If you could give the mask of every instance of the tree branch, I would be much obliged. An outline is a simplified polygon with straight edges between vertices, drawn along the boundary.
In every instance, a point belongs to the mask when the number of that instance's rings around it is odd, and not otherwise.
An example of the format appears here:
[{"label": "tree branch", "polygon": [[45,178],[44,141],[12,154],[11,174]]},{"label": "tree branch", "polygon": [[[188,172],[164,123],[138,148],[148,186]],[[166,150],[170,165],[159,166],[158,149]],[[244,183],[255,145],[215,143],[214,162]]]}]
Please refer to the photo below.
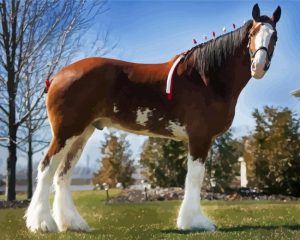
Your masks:
[{"label": "tree branch", "polygon": [[38,97],[36,101],[33,105],[31,109],[26,113],[24,115],[16,124],[18,126],[19,126],[25,122],[28,117],[29,115],[30,117],[30,115],[37,105],[42,98],[44,94],[44,92],[42,92],[39,97]]}]

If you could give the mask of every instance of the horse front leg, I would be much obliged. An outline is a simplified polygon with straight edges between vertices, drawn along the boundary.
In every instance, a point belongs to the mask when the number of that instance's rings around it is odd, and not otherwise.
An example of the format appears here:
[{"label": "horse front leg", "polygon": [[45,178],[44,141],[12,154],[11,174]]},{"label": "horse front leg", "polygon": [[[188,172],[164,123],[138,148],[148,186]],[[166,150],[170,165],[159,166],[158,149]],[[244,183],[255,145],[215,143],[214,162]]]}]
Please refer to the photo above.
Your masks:
[{"label": "horse front leg", "polygon": [[207,140],[196,138],[190,138],[189,145],[188,168],[185,183],[185,189],[184,198],[180,208],[179,213],[177,220],[177,225],[178,229],[183,230],[204,230],[213,231],[216,229],[216,225],[211,222],[207,217],[203,215],[201,208],[200,201],[200,194],[205,172],[205,163],[211,143],[211,139]]}]

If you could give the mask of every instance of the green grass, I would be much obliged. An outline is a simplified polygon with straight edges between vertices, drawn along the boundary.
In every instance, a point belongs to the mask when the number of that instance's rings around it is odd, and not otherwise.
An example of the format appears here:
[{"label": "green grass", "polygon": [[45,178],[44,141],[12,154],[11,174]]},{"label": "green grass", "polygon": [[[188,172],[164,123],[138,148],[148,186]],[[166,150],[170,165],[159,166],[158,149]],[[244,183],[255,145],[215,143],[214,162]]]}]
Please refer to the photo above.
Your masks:
[{"label": "green grass", "polygon": [[[23,200],[27,199],[27,195],[24,193],[20,193],[22,194],[17,194],[17,198],[16,196],[17,200]],[[0,195],[0,201],[6,200],[6,199],[5,195]]]},{"label": "green grass", "polygon": [[[93,229],[91,233],[77,233],[73,232],[44,234],[40,233],[36,234],[29,233],[25,227],[23,216],[26,209],[5,209],[0,210],[0,239],[82,239],[101,239],[105,240],[116,239],[141,239],[145,240],[152,239],[214,239],[221,240],[226,239],[230,240],[237,239],[261,239],[265,240],[270,239],[300,239],[300,202],[292,202],[258,201],[236,201],[232,202],[218,201],[203,201],[203,209],[208,215],[218,226],[218,231],[214,232],[178,232],[175,227],[177,211],[180,204],[180,201],[157,202],[153,202],[138,204],[117,204],[105,205],[105,196],[103,192],[94,192],[78,192],[73,194],[77,206],[82,215]],[[110,194],[114,195],[119,192],[113,192]]]}]

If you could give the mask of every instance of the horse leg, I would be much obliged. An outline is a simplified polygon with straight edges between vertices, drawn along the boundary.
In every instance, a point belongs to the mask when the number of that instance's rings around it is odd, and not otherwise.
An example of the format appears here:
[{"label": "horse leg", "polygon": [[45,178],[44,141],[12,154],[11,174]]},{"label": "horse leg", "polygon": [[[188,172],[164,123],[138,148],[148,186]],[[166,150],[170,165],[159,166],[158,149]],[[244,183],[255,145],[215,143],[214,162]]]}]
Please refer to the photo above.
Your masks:
[{"label": "horse leg", "polygon": [[68,149],[72,143],[72,139],[66,142],[67,143],[63,146],[59,144],[54,136],[51,143],[47,153],[44,159],[39,163],[38,170],[37,181],[37,185],[29,206],[24,217],[26,218],[26,225],[29,230],[33,232],[39,231],[46,232],[50,232],[57,231],[57,226],[51,214],[49,198],[50,191],[52,184],[52,180],[60,160],[68,150]]},{"label": "horse leg", "polygon": [[87,141],[92,134],[95,128],[92,126],[88,126],[81,135],[77,137],[61,162],[55,174],[54,178],[55,192],[55,196],[53,206],[53,215],[56,223],[58,227],[59,231],[73,230],[74,231],[88,231],[89,227],[85,221],[80,215],[77,210],[72,199],[70,188],[72,173],[74,167],[79,159],[83,149]]},{"label": "horse leg", "polygon": [[[207,156],[211,141],[205,141],[198,139],[190,139],[189,147],[190,151],[188,158],[188,169],[185,184],[185,189],[184,198],[180,208],[179,213],[177,220],[177,225],[178,229],[183,230],[195,230],[200,229],[214,231],[216,227],[209,219],[202,214],[200,202],[200,194],[203,180],[205,172],[205,165],[204,163]],[[198,145],[202,142],[201,146]]]}]

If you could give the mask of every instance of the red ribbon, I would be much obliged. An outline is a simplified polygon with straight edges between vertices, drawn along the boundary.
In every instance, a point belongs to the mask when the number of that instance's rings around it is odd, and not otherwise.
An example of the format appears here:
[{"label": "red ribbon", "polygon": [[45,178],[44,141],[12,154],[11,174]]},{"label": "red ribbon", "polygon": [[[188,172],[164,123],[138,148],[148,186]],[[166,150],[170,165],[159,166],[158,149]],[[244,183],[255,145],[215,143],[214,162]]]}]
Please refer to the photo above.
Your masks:
[{"label": "red ribbon", "polygon": [[233,24],[233,29],[237,28],[236,27],[236,26],[233,22],[232,26]]},{"label": "red ribbon", "polygon": [[193,43],[196,44],[197,44],[197,43],[196,39],[193,39]]},{"label": "red ribbon", "polygon": [[45,80],[46,90],[45,88],[46,92],[48,92],[49,88],[50,88],[51,82],[47,79]]}]

